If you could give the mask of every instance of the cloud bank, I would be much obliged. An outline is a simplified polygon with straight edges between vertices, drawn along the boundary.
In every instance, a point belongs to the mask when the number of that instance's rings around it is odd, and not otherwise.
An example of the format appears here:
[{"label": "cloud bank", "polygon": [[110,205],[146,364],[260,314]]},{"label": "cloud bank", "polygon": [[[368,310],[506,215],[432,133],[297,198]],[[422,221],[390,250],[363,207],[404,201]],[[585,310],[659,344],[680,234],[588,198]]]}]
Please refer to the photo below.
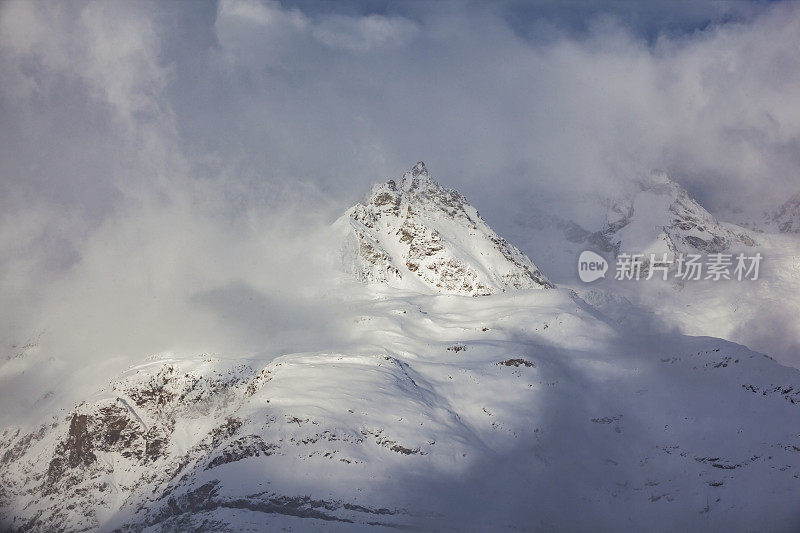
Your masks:
[{"label": "cloud bank", "polygon": [[[541,209],[555,197],[565,206],[575,194],[614,194],[650,168],[665,168],[711,209],[739,206],[754,212],[772,207],[800,188],[800,7],[795,3],[739,4],[712,14],[692,10],[659,26],[660,10],[640,12],[636,23],[618,13],[593,11],[567,24],[559,4],[392,4],[377,8],[327,9],[315,4],[225,0],[218,3],[90,2],[51,4],[10,1],[0,7],[0,336],[9,357],[42,330],[40,357],[53,360],[47,379],[59,379],[77,365],[109,373],[147,354],[166,350],[213,351],[235,354],[302,347],[314,341],[301,333],[311,321],[320,332],[336,329],[336,311],[314,303],[329,284],[325,228],[338,214],[361,197],[371,183],[394,177],[421,158],[442,182],[465,193],[502,235],[511,211]],[[24,389],[40,380],[32,369],[12,386]]]}]

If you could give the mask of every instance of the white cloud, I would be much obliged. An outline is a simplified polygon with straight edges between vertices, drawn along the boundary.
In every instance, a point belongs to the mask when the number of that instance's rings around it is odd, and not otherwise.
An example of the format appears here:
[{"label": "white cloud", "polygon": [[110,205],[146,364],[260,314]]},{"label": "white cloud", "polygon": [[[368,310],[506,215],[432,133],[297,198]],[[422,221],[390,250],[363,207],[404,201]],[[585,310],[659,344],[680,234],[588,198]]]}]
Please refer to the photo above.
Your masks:
[{"label": "white cloud", "polygon": [[[606,192],[626,187],[629,178],[656,166],[674,172],[710,207],[742,201],[761,209],[799,188],[800,162],[800,9],[795,3],[756,7],[744,19],[650,42],[617,21],[597,20],[586,33],[548,31],[546,39],[524,40],[494,4],[404,4],[385,14],[306,12],[271,2],[225,0],[207,14],[198,4],[4,2],[0,8],[0,295],[0,340],[19,341],[46,327],[52,355],[64,361],[101,361],[174,348],[243,351],[269,342],[303,318],[309,308],[291,297],[313,278],[324,288],[324,265],[317,267],[321,227],[362,195],[370,183],[394,176],[421,158],[444,183],[465,192],[501,235],[513,210],[532,211],[577,192]],[[282,324],[266,338],[251,323],[215,313],[246,293],[261,322]],[[329,323],[324,309],[317,322]]]},{"label": "white cloud", "polygon": [[370,15],[362,17],[347,17],[339,16],[328,18],[311,30],[315,38],[329,46],[357,52],[364,52],[386,46],[400,46],[412,39],[418,30],[418,26],[410,20],[400,17],[386,17],[379,15]]},{"label": "white cloud", "polygon": [[275,30],[283,26],[287,26],[298,31],[304,29],[308,23],[307,18],[298,10],[283,10],[278,2],[274,1],[259,2],[258,0],[223,0],[219,5],[218,20],[232,18]]}]

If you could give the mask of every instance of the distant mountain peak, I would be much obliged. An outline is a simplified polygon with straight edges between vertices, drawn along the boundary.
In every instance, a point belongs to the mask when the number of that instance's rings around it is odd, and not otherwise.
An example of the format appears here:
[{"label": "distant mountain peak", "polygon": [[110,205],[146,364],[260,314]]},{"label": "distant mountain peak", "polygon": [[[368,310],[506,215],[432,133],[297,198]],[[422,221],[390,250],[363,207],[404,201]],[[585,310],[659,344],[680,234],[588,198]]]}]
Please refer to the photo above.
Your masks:
[{"label": "distant mountain peak", "polygon": [[607,240],[613,242],[616,249],[629,252],[646,252],[691,253],[696,252],[715,253],[746,246],[754,246],[755,242],[744,229],[720,222],[665,171],[653,170],[639,183],[640,189],[633,197],[626,209],[617,209],[623,215],[604,230]]},{"label": "distant mountain peak", "polygon": [[785,233],[800,233],[800,193],[793,196],[772,213],[768,217],[768,221],[775,225],[780,232]]},{"label": "distant mountain peak", "polygon": [[598,249],[616,254],[621,252],[650,254],[713,253],[739,250],[757,245],[755,241],[745,228],[719,221],[666,172],[661,170],[652,170],[637,181],[628,195],[607,199],[606,224],[597,231],[591,232],[573,222],[563,223],[567,239],[573,242],[585,242]]},{"label": "distant mountain peak", "polygon": [[422,175],[428,176],[428,172],[425,166],[424,162],[420,161],[415,164],[411,171],[412,176],[416,177]]},{"label": "distant mountain peak", "polygon": [[679,186],[670,176],[669,173],[664,170],[658,169],[651,169],[646,178],[642,180],[642,184],[646,187],[651,187],[660,185]]},{"label": "distant mountain peak", "polygon": [[414,191],[431,187],[435,189],[444,189],[431,178],[425,165],[421,160],[409,171],[404,173],[401,182],[400,188],[404,191]]},{"label": "distant mountain peak", "polygon": [[479,296],[517,289],[549,288],[553,286],[527,256],[494,232],[462,195],[437,183],[430,175],[423,162],[418,162],[411,170],[404,173],[399,185],[393,180],[373,186],[365,201],[352,207],[337,223],[346,232],[343,256],[344,268],[361,280],[385,283],[403,288],[430,290],[443,293]]}]

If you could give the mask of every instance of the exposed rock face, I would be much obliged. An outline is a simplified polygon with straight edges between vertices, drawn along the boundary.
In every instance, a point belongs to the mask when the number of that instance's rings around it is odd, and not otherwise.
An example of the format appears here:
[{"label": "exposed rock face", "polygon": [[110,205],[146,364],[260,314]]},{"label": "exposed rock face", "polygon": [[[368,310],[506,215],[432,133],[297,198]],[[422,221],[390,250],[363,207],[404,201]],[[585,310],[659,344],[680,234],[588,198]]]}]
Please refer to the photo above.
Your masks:
[{"label": "exposed rock face", "polygon": [[668,209],[669,217],[669,223],[664,225],[663,229],[673,252],[684,252],[692,249],[708,253],[719,253],[736,247],[756,245],[754,241],[744,230],[737,232],[722,224],[695,200],[691,197],[687,191],[664,174],[658,178],[664,182],[656,184],[649,190],[652,194],[665,195],[672,199]]},{"label": "exposed rock face", "polygon": [[612,252],[672,254],[681,253],[718,253],[757,245],[744,228],[720,222],[704,208],[684,189],[663,172],[655,171],[639,183],[640,189],[633,194],[629,200],[615,202],[609,210],[609,222],[599,231],[591,233],[574,224],[565,228],[566,237],[573,242],[586,242],[602,250]]},{"label": "exposed rock face", "polygon": [[24,530],[50,530],[57,526],[66,530],[81,530],[95,527],[128,498],[134,513],[141,509],[134,495],[139,491],[149,494],[155,488],[179,475],[187,464],[188,456],[181,442],[187,426],[194,426],[199,438],[193,453],[201,455],[223,441],[215,436],[226,432],[203,429],[206,419],[216,424],[247,397],[247,388],[264,382],[263,377],[242,364],[217,370],[210,359],[190,365],[167,363],[147,364],[112,383],[101,397],[75,407],[64,420],[45,425],[28,435],[3,433],[0,438],[0,483],[8,488],[7,500],[31,509],[26,520],[20,520],[13,525]]},{"label": "exposed rock face", "polygon": [[403,288],[426,288],[441,293],[481,296],[511,290],[549,288],[553,286],[527,256],[493,231],[461,194],[441,186],[432,179],[423,163],[419,162],[403,176],[399,184],[393,180],[374,186],[366,201],[351,208],[336,224],[346,227],[347,234],[343,256],[345,268],[360,280],[386,283]]},{"label": "exposed rock face", "polygon": [[[474,451],[468,434],[445,404],[417,384],[408,366],[390,356],[286,356],[260,369],[204,357],[203,361],[169,361],[143,364],[112,383],[100,397],[75,407],[65,418],[28,433],[6,429],[0,437],[0,529],[40,531],[103,529],[141,530],[146,525],[159,524],[167,530],[184,529],[173,521],[182,515],[235,507],[274,515],[351,522],[357,519],[377,523],[400,512],[395,509],[377,508],[340,501],[315,500],[302,493],[303,479],[316,482],[319,468],[342,476],[368,462],[390,468],[408,455],[420,459],[430,469],[433,462]],[[393,418],[372,406],[368,398],[355,398],[341,385],[351,379],[404,403],[392,412],[404,423],[387,424]],[[263,489],[266,479],[240,468],[243,463],[269,472],[269,482],[283,481],[289,495]],[[434,446],[436,433],[452,428],[461,435],[460,444]],[[317,465],[298,472],[298,466],[307,460]],[[297,393],[310,385],[318,392]],[[206,524],[202,530],[216,530]]]},{"label": "exposed rock face", "polygon": [[[501,298],[455,298],[416,294],[398,299],[368,298],[369,320],[355,324],[348,348],[282,356],[276,359],[164,358],[143,362],[42,426],[0,429],[0,531],[201,531],[346,530],[378,526],[417,530],[471,529],[476,515],[463,512],[491,513],[487,531],[511,522],[520,530],[546,512],[544,524],[565,524],[567,530],[625,530],[633,510],[637,528],[652,523],[653,503],[660,500],[666,521],[677,514],[690,531],[708,526],[709,488],[725,487],[711,496],[711,529],[796,531],[800,441],[800,373],[738,345],[704,337],[657,339],[649,346],[602,321],[565,290],[527,291]],[[565,512],[577,495],[587,503],[599,493],[608,494],[589,515]],[[543,504],[521,514],[505,505],[516,496]],[[562,507],[546,500],[564,479],[569,483]],[[769,498],[748,498],[754,486],[770,488]]]}]

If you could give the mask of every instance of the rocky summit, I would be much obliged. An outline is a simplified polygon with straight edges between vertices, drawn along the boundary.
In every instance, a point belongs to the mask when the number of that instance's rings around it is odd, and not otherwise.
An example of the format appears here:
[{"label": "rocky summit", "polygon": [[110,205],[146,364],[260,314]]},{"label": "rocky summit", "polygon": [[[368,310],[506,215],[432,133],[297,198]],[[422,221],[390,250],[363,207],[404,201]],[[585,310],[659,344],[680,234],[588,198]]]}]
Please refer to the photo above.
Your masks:
[{"label": "rocky summit", "polygon": [[354,206],[336,223],[345,234],[342,256],[345,269],[361,281],[385,283],[395,287],[428,290],[438,293],[481,296],[513,290],[552,288],[551,284],[531,260],[517,248],[495,233],[460,193],[440,186],[430,175],[424,164],[420,161],[397,182],[393,180],[374,186],[365,201]]}]

